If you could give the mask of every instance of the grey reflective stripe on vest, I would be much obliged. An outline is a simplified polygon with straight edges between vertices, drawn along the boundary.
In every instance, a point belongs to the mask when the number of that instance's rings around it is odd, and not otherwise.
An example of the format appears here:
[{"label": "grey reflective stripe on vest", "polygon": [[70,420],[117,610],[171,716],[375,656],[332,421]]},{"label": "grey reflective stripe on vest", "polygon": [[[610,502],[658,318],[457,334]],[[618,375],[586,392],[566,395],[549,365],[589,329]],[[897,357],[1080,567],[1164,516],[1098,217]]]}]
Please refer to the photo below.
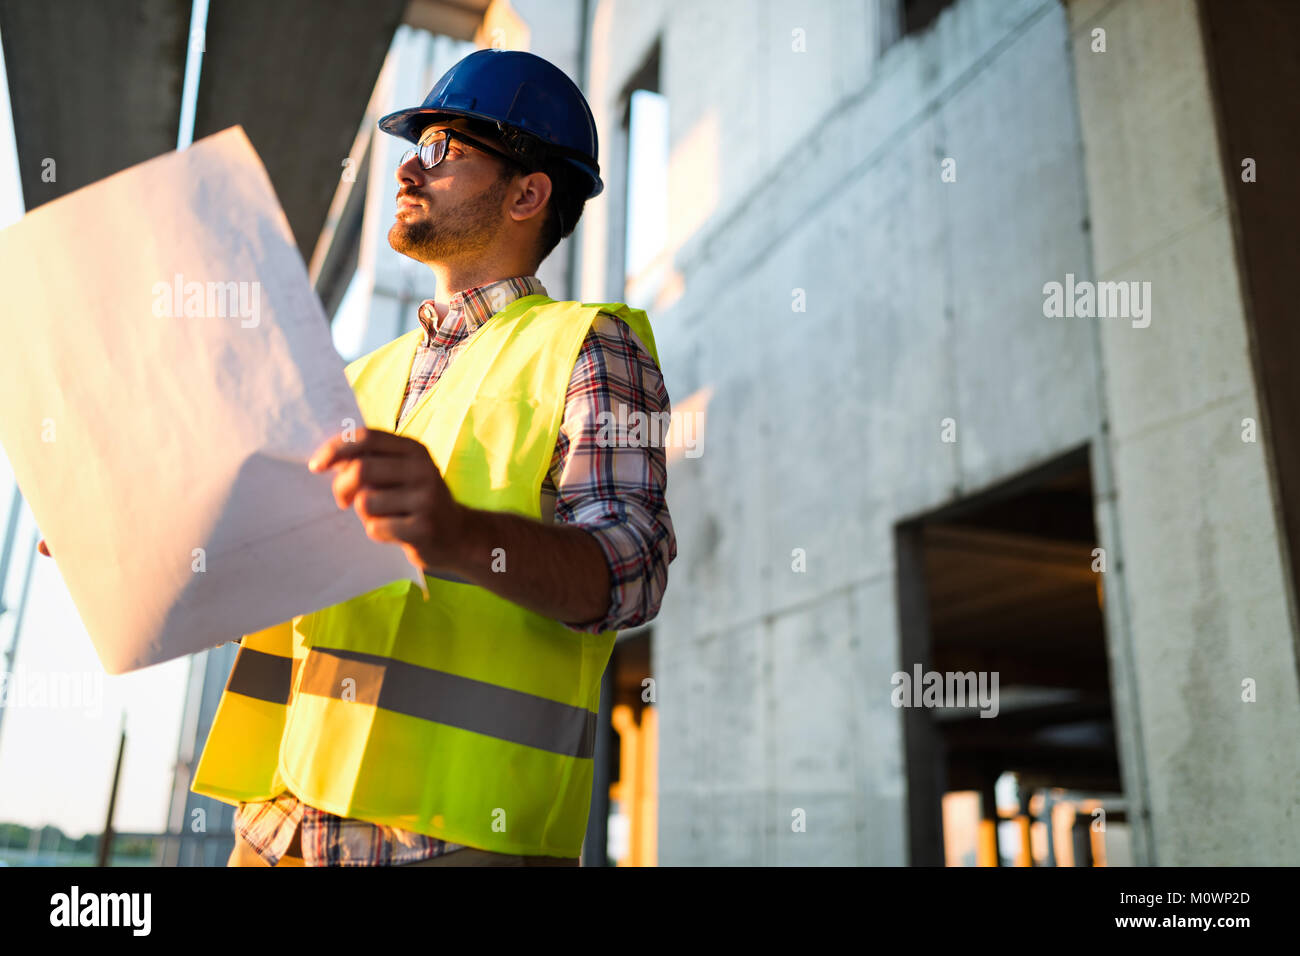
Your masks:
[{"label": "grey reflective stripe on vest", "polygon": [[347,688],[349,700],[572,757],[589,758],[593,757],[597,716],[588,710],[497,685],[375,655],[348,650],[311,647],[305,663],[299,693],[342,699]]},{"label": "grey reflective stripe on vest", "polygon": [[298,659],[263,652],[241,645],[229,677],[226,690],[277,704],[287,704],[299,663]]}]

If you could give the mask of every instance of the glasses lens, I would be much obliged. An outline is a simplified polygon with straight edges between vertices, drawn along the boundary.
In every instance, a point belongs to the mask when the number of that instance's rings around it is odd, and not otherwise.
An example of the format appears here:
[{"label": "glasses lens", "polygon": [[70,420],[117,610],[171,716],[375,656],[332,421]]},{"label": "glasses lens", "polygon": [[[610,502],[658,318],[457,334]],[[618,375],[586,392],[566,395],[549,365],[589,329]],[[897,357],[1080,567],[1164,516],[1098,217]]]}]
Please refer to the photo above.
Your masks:
[{"label": "glasses lens", "polygon": [[399,162],[399,166],[404,165],[418,155],[423,168],[430,169],[440,163],[445,156],[447,139],[445,131],[439,130],[430,130],[423,135],[418,146],[404,151]]},{"label": "glasses lens", "polygon": [[446,152],[447,140],[446,135],[440,135],[431,141],[420,146],[421,161],[426,169],[431,169],[443,160]]}]

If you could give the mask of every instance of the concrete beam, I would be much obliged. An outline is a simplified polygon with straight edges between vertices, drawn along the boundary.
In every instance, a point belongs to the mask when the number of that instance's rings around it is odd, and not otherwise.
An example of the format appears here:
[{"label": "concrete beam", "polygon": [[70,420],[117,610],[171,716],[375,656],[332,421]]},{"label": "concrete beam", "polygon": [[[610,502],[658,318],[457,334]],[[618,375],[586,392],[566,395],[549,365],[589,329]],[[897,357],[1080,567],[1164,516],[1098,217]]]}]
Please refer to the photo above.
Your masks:
[{"label": "concrete beam", "polygon": [[305,261],[311,256],[394,33],[401,19],[406,0],[369,0],[365,5],[334,0],[284,0],[270,5],[257,0],[213,0],[205,33],[205,52],[196,113],[195,139],[237,124],[242,125],[263,160]]},{"label": "concrete beam", "polygon": [[355,179],[343,183],[333,199],[330,212],[316,248],[309,272],[327,316],[333,317],[338,308],[357,269],[363,232],[366,191],[364,187],[369,177],[373,138],[366,138],[365,147],[359,158],[354,160],[356,172]]},{"label": "concrete beam", "polygon": [[191,6],[189,0],[130,0],[108,4],[90,4],[75,0],[46,0],[40,3],[0,0],[0,22],[24,200],[28,210],[135,164],[174,149],[177,137]]},{"label": "concrete beam", "polygon": [[410,26],[463,41],[473,40],[483,22],[485,12],[490,4],[490,0],[410,0],[402,22]]}]

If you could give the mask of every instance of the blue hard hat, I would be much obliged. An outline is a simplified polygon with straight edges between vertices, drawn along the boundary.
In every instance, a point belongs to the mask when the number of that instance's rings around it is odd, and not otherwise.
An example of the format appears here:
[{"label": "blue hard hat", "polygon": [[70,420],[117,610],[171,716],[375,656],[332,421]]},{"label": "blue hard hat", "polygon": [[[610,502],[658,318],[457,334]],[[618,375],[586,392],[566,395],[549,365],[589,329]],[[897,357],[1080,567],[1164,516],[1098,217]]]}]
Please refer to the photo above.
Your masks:
[{"label": "blue hard hat", "polygon": [[586,99],[575,83],[559,68],[539,56],[523,51],[484,49],[468,54],[443,75],[420,106],[382,116],[378,123],[380,129],[416,144],[423,129],[439,116],[460,117],[490,124],[510,150],[530,164],[545,154],[561,158],[579,170],[590,182],[589,199],[603,191],[598,164],[598,141],[594,119]]}]

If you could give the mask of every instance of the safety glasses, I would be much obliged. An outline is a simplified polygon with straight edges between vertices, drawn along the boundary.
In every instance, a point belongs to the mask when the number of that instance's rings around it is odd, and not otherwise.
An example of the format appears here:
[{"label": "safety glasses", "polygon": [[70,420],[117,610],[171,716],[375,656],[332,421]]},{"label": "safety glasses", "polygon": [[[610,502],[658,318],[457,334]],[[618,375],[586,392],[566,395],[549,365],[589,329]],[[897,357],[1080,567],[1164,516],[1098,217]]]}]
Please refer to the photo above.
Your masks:
[{"label": "safety glasses", "polygon": [[514,166],[522,168],[522,163],[505,153],[488,146],[455,130],[441,129],[429,131],[422,137],[418,146],[407,150],[403,153],[399,162],[400,167],[418,155],[422,167],[427,170],[435,167],[445,158],[450,140],[454,138],[477,149],[495,156]]}]

